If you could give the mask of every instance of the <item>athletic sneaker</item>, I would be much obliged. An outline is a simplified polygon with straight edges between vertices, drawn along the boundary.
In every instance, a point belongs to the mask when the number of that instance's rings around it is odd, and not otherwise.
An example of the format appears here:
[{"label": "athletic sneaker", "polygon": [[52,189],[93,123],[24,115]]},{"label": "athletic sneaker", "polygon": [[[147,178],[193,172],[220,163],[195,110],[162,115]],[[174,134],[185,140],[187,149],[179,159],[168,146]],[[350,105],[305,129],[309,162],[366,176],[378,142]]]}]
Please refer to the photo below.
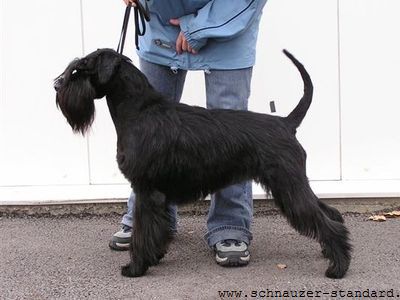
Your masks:
[{"label": "athletic sneaker", "polygon": [[250,260],[250,254],[248,249],[248,245],[244,242],[239,241],[235,240],[225,240],[220,242],[215,245],[214,250],[216,254],[216,261],[219,265],[224,266],[243,266],[248,264]]},{"label": "athletic sneaker", "polygon": [[132,227],[125,225],[123,225],[122,229],[114,234],[111,239],[109,243],[109,246],[112,250],[123,251],[129,250],[129,246],[131,241],[132,231]]}]

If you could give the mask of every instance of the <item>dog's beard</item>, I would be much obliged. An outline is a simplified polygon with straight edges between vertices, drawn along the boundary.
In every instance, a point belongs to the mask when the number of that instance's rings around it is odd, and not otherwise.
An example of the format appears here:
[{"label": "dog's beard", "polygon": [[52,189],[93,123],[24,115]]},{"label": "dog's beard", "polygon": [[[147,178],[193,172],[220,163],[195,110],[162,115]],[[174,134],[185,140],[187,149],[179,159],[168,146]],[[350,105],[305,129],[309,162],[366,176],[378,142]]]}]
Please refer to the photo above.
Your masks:
[{"label": "dog's beard", "polygon": [[85,133],[91,125],[94,119],[95,110],[94,101],[96,94],[95,90],[91,84],[89,78],[70,80],[67,85],[66,85],[57,92],[56,101],[57,106],[60,108],[74,132],[78,132]]}]

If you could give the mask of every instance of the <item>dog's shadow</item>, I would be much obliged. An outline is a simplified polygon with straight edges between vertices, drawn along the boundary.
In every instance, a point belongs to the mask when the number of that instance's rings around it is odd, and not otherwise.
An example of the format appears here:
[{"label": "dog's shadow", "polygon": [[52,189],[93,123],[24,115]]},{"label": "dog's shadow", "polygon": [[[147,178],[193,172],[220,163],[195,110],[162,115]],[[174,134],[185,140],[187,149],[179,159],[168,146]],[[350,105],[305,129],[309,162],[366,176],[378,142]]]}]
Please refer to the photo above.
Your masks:
[{"label": "dog's shadow", "polygon": [[[294,265],[300,269],[309,269],[313,262],[317,261],[319,264],[314,266],[317,272],[319,267],[325,266],[326,262],[322,254],[318,244],[309,243],[309,238],[298,235],[297,232],[288,225],[284,217],[275,216],[269,216],[255,217],[252,225],[253,233],[253,240],[249,248],[251,255],[250,267],[270,269],[282,264],[287,266]],[[170,246],[169,250],[165,257],[160,261],[159,266],[165,266],[165,269],[156,267],[149,271],[148,275],[157,276],[166,269],[170,270],[176,268],[180,268],[179,272],[192,271],[200,272],[204,271],[229,272],[235,268],[224,268],[217,265],[214,258],[214,251],[209,247],[204,239],[204,234],[206,231],[206,216],[197,217],[185,216],[180,218],[178,232]],[[164,275],[168,275],[167,271]]]}]

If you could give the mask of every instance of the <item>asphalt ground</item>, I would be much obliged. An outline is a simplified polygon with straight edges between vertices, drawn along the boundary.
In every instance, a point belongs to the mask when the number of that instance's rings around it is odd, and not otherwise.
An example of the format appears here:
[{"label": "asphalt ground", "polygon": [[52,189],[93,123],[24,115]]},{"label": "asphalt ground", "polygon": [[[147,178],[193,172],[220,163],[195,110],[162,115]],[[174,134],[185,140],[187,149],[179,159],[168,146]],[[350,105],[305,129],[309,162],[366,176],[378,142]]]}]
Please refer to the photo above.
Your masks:
[{"label": "asphalt ground", "polygon": [[[252,228],[254,239],[250,247],[251,261],[247,267],[235,268],[220,267],[214,261],[213,252],[209,250],[203,239],[206,216],[182,216],[179,222],[179,232],[168,253],[160,265],[150,268],[146,276],[139,278],[125,278],[120,275],[120,267],[129,261],[129,253],[111,251],[108,247],[109,238],[119,227],[120,216],[52,217],[0,217],[0,299],[268,299],[385,299],[400,299],[400,219],[390,219],[382,223],[367,221],[367,215],[346,215],[345,220],[350,231],[354,247],[352,264],[345,279],[334,280],[323,277],[328,262],[322,257],[318,243],[296,233],[279,214],[255,216]],[[287,265],[279,269],[278,264]]]}]

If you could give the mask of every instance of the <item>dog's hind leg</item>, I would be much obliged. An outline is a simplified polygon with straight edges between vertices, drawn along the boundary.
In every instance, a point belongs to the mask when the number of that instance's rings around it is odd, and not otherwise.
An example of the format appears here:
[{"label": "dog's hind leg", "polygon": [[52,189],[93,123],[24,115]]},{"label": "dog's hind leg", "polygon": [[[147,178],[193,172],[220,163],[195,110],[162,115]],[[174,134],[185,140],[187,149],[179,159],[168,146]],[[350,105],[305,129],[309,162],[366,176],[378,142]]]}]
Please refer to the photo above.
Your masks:
[{"label": "dog's hind leg", "polygon": [[[344,220],[342,216],[338,210],[326,204],[320,200],[315,196],[319,206],[330,219],[341,223],[344,223]],[[325,245],[322,243],[321,242],[322,254],[325,258],[328,258],[328,254]]]},{"label": "dog's hind leg", "polygon": [[137,193],[135,215],[135,219],[130,250],[131,262],[122,268],[122,275],[129,277],[136,277],[144,275],[147,270],[150,266],[156,265],[166,252],[169,243],[172,239],[173,235],[171,225],[172,221],[165,198],[164,194],[155,191],[150,193]]},{"label": "dog's hind leg", "polygon": [[[299,167],[295,176],[283,168],[277,168],[271,173],[270,171],[265,185],[270,188],[276,203],[288,220],[291,225],[301,234],[318,240],[320,244],[324,246],[326,257],[330,260],[330,264],[326,272],[326,276],[332,278],[342,278],[347,271],[350,263],[350,258],[351,247],[348,236],[349,234],[345,226],[338,220],[332,220],[326,213],[327,209],[322,203],[323,210],[319,202],[315,201],[315,196],[310,187],[304,171]],[[332,214],[337,217],[336,213]]]},{"label": "dog's hind leg", "polygon": [[339,211],[335,208],[328,205],[320,200],[315,196],[316,199],[319,206],[330,219],[341,223],[344,223],[344,220],[342,216]]}]

